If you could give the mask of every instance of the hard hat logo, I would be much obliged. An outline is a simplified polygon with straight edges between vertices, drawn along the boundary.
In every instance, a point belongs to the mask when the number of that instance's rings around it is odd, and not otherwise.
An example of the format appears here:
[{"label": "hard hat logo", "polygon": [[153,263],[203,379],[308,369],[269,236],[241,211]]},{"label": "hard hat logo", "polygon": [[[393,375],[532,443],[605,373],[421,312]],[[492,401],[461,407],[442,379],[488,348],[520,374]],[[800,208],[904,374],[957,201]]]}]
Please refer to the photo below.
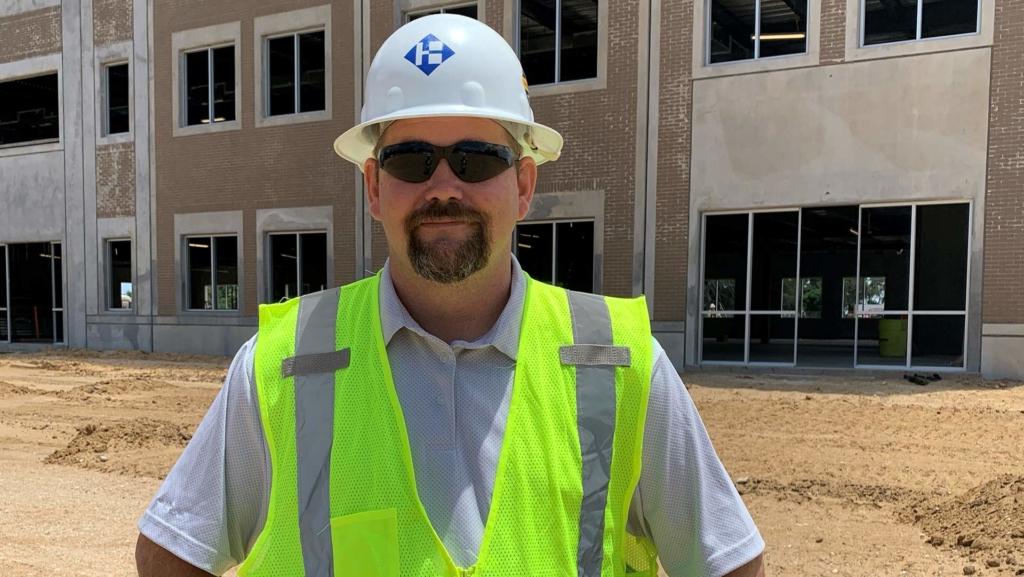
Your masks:
[{"label": "hard hat logo", "polygon": [[405,59],[413,64],[428,76],[438,67],[448,59],[455,54],[453,50],[432,34],[428,34],[408,51],[405,55]]}]

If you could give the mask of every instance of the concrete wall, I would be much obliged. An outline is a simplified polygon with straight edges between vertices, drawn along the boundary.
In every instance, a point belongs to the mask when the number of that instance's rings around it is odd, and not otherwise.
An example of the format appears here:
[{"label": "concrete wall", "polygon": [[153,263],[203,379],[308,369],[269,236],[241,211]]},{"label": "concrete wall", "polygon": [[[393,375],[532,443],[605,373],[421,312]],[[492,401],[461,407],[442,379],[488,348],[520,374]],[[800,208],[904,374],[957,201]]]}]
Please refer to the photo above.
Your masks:
[{"label": "concrete wall", "polygon": [[62,151],[0,157],[0,202],[0,242],[9,243],[52,241],[64,239],[64,155]]},{"label": "concrete wall", "polygon": [[[989,86],[990,48],[969,50],[694,81],[690,222],[697,224],[705,211],[950,199],[970,200],[974,207],[968,341],[968,370],[978,370],[980,359],[980,299]],[[688,326],[698,326],[700,225],[690,228],[689,245]],[[696,362],[697,331],[688,332],[687,363]]]}]

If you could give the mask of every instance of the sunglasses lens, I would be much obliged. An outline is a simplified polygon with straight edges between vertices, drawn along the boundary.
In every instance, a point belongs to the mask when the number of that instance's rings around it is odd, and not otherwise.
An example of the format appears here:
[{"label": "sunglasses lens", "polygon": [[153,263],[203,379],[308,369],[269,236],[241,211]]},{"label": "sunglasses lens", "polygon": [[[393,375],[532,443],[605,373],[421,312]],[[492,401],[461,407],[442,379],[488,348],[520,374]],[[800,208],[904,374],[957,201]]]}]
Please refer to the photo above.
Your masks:
[{"label": "sunglasses lens", "polygon": [[472,183],[482,182],[497,176],[512,166],[513,162],[513,156],[511,150],[507,147],[492,144],[471,142],[458,145],[451,157],[454,161],[452,169],[461,180]]},{"label": "sunglasses lens", "polygon": [[434,154],[429,151],[409,151],[392,154],[382,158],[381,168],[389,174],[403,181],[413,183],[421,183],[429,180],[436,167],[436,160]]}]

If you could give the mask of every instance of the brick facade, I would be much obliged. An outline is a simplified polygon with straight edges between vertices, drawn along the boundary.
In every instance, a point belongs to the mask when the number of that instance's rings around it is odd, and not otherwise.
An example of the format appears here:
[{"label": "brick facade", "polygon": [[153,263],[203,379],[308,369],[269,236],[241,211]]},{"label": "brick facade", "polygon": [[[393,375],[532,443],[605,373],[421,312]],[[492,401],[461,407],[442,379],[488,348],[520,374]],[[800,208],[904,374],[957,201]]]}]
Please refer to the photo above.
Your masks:
[{"label": "brick facade", "polygon": [[692,95],[692,34],[693,0],[688,1],[662,3],[661,15],[659,112],[655,241],[655,275],[653,291],[654,304],[653,321],[685,321],[689,223],[689,205]]},{"label": "brick facade", "polygon": [[0,63],[11,62],[32,57],[62,52],[62,24],[60,7],[52,7],[0,18]]},{"label": "brick facade", "polygon": [[1016,0],[996,0],[995,26],[991,76],[988,166],[985,214],[985,241],[983,299],[983,322],[988,323],[1024,323],[1024,292],[1021,285],[1024,281],[1024,65],[1020,56],[1024,50],[1024,4]]},{"label": "brick facade", "polygon": [[[254,55],[253,18],[321,5],[322,1],[264,0],[257,2],[208,3],[189,0],[158,0],[154,6],[154,115],[156,211],[156,269],[159,315],[175,315],[179,298],[175,262],[174,214],[242,210],[244,222],[243,261],[244,315],[256,315],[257,301],[256,232],[257,209],[308,206],[333,206],[335,278],[329,281],[339,284],[353,280],[356,245],[350,229],[355,218],[352,194],[356,169],[336,156],[331,146],[335,137],[353,124],[353,68],[352,3],[331,3],[332,33],[332,99],[333,118],[328,121],[254,128]],[[171,98],[178,93],[172,81],[172,32],[237,21],[241,21],[239,88],[241,129],[223,132],[175,137]]]},{"label": "brick facade", "polygon": [[846,25],[846,0],[821,0],[820,34],[820,45],[819,60],[821,64],[833,64],[845,61]]},{"label": "brick facade", "polygon": [[93,22],[94,44],[98,46],[131,40],[133,35],[133,5],[131,0],[94,0],[93,7]]},{"label": "brick facade", "polygon": [[135,195],[136,191],[135,168],[135,149],[133,143],[124,143],[96,147],[96,209],[98,218],[135,216]]}]

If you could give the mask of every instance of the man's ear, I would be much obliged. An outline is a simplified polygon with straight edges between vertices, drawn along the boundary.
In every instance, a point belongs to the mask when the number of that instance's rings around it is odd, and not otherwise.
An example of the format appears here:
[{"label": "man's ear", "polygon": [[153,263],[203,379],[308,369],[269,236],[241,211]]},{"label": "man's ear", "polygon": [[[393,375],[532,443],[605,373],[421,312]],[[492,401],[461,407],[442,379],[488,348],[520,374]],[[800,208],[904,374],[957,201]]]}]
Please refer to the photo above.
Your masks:
[{"label": "man's ear", "polygon": [[380,174],[378,161],[374,158],[370,158],[365,161],[363,168],[363,177],[366,190],[369,212],[374,219],[381,221],[379,196],[380,192]]},{"label": "man's ear", "polygon": [[523,220],[529,212],[537,181],[537,166],[535,160],[531,157],[527,156],[522,158],[518,162],[517,180],[518,192],[518,220]]}]

